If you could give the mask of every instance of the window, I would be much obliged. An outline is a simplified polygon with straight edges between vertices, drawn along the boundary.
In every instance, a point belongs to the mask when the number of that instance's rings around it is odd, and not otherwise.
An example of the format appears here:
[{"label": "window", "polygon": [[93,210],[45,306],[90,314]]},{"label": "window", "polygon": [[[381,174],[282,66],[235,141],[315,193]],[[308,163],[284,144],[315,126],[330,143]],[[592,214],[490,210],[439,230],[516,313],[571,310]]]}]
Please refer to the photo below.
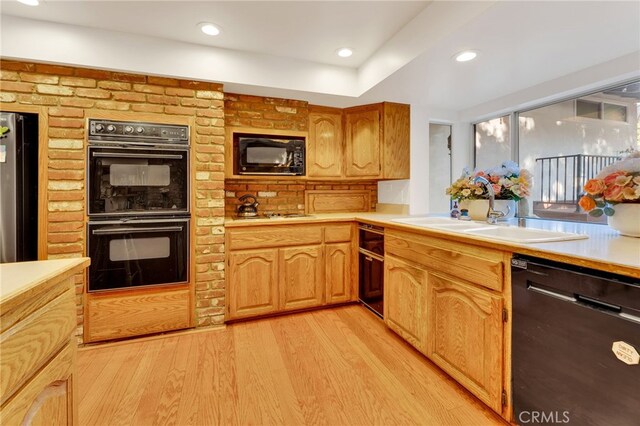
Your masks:
[{"label": "window", "polygon": [[[606,90],[589,96],[589,100],[575,99],[576,116],[598,120],[572,119],[570,113],[574,100],[569,100],[526,111],[519,112],[518,147],[520,165],[533,173],[533,187],[528,202],[526,215],[553,219],[607,223],[605,217],[595,218],[580,209],[577,203],[583,192],[585,182],[594,177],[605,167],[620,159],[624,152],[640,148],[640,142],[637,131],[639,93],[631,96],[621,96]],[[627,123],[627,111],[635,110],[633,123]]]},{"label": "window", "polygon": [[500,165],[503,161],[510,160],[511,156],[510,121],[510,115],[505,116],[478,123],[474,125],[475,144],[475,167],[479,169],[486,169]]},{"label": "window", "polygon": [[530,197],[524,203],[519,203],[519,215],[573,221],[606,222],[606,217],[596,218],[587,215],[578,205],[578,201],[583,192],[583,187],[587,180],[597,175],[602,169],[631,151],[640,150],[640,81],[638,81],[578,98],[574,98],[533,109],[514,113],[514,122],[518,126],[514,141],[509,140],[508,116],[475,124],[475,163],[477,168],[487,168],[509,159],[512,152],[517,152],[517,160],[521,167],[533,174],[533,184]]},{"label": "window", "polygon": [[601,119],[601,103],[597,102],[590,101],[578,99],[576,102],[576,116],[580,117],[596,119]]}]

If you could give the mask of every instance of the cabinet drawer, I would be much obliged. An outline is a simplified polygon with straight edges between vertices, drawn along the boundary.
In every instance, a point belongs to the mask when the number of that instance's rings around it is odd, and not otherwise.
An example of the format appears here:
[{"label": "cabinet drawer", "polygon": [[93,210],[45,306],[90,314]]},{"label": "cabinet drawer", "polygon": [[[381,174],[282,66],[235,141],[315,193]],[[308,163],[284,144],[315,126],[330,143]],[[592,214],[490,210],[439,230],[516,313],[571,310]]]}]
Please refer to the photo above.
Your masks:
[{"label": "cabinet drawer", "polygon": [[74,330],[76,325],[74,293],[69,289],[52,301],[33,313],[13,327],[0,334],[0,354],[1,381],[0,400],[3,402],[28,378],[44,364],[64,343],[68,341]]},{"label": "cabinet drawer", "polygon": [[351,241],[352,237],[352,230],[353,228],[351,224],[341,225],[329,226],[325,227],[325,243],[346,242]]},{"label": "cabinet drawer", "polygon": [[228,230],[229,250],[253,249],[257,248],[302,245],[318,244],[322,243],[322,226],[272,226],[268,225],[263,228],[255,227],[251,227],[244,229],[232,230]]},{"label": "cabinet drawer", "polygon": [[437,238],[396,231],[388,230],[386,234],[385,245],[385,252],[426,266],[436,271],[441,271],[473,283],[498,291],[502,291],[504,276],[504,262],[505,256],[502,252],[482,247],[447,241]]}]

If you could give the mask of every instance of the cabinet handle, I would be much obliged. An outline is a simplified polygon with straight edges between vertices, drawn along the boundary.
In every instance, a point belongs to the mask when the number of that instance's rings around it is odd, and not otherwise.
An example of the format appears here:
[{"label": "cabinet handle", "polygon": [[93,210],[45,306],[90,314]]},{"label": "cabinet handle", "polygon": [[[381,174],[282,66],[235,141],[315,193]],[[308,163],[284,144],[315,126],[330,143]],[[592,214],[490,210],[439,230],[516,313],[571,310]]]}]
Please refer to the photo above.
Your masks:
[{"label": "cabinet handle", "polygon": [[368,261],[372,262],[373,260],[373,258],[368,256],[365,256],[365,259]]}]

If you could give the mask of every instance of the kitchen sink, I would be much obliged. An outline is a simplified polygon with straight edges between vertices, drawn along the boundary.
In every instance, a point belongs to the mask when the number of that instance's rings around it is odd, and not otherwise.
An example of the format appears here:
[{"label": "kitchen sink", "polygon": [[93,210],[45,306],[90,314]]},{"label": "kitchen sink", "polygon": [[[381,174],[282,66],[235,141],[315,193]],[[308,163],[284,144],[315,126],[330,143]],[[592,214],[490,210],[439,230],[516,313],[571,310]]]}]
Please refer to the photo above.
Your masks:
[{"label": "kitchen sink", "polygon": [[537,229],[503,226],[494,226],[472,229],[467,229],[462,232],[482,237],[519,243],[535,243],[584,239],[589,237],[587,235],[563,232],[551,231]]},{"label": "kitchen sink", "polygon": [[457,219],[438,217],[410,217],[406,218],[391,219],[392,222],[402,223],[410,225],[421,226],[434,225],[443,224],[447,224],[451,225],[460,223]]},{"label": "kitchen sink", "polygon": [[587,235],[564,232],[553,231],[506,225],[492,225],[485,222],[471,221],[460,221],[456,219],[440,217],[409,217],[391,220],[394,222],[436,230],[445,231],[455,233],[471,235],[495,240],[499,240],[518,243],[535,243],[561,241],[575,240],[588,238]]}]

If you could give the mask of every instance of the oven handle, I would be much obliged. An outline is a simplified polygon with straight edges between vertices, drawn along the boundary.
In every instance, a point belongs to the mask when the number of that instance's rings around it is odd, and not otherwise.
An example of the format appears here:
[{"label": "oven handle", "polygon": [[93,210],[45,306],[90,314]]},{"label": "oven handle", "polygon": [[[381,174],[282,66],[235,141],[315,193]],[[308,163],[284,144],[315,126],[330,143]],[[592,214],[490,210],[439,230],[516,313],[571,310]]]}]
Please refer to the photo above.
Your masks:
[{"label": "oven handle", "polygon": [[111,235],[124,234],[137,233],[160,232],[179,232],[183,230],[183,226],[173,226],[169,227],[158,227],[136,228],[131,227],[123,228],[99,229],[93,230],[92,233],[94,235]]},{"label": "oven handle", "polygon": [[150,159],[148,158],[157,159],[182,159],[184,155],[176,154],[146,154],[124,153],[114,153],[94,152],[92,157],[113,158],[141,158]]}]

